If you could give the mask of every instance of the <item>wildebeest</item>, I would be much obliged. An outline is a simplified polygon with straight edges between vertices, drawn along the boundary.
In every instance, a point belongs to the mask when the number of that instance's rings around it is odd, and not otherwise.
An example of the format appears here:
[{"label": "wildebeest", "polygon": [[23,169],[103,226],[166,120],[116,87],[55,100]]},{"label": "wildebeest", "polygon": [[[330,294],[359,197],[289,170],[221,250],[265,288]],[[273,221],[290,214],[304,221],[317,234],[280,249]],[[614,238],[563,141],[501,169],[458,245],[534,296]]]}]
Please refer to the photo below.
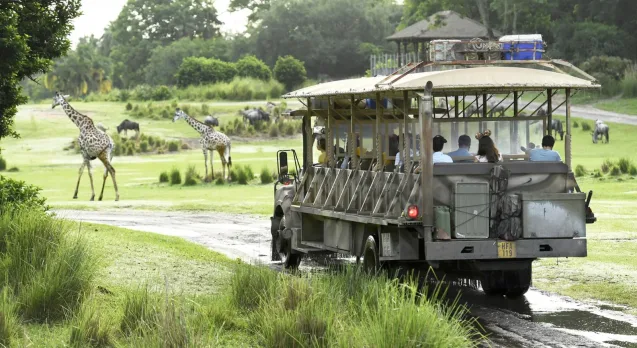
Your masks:
[{"label": "wildebeest", "polygon": [[264,121],[269,122],[270,120],[270,114],[261,109],[251,109],[247,110],[240,110],[239,112],[243,117],[243,119],[244,123],[248,122],[249,124],[254,126],[256,122],[260,121]]},{"label": "wildebeest", "polygon": [[596,120],[595,129],[591,132],[592,136],[593,143],[597,143],[597,140],[601,137],[603,143],[603,139],[605,135],[607,144],[609,141],[609,129],[608,125],[607,125],[600,120]]},{"label": "wildebeest", "polygon": [[126,119],[120,123],[121,124],[117,126],[117,131],[119,135],[122,131],[124,131],[126,135],[128,130],[135,130],[138,135],[140,131],[139,124],[136,122],[131,121],[127,119]]},{"label": "wildebeest", "polygon": [[204,122],[207,125],[211,127],[213,126],[217,127],[219,126],[219,122],[217,118],[211,115],[209,115],[205,117]]},{"label": "wildebeest", "polygon": [[551,130],[552,132],[555,131],[555,135],[556,137],[558,133],[560,136],[560,140],[564,140],[563,139],[564,134],[563,125],[561,121],[556,119],[552,119],[551,124]]}]

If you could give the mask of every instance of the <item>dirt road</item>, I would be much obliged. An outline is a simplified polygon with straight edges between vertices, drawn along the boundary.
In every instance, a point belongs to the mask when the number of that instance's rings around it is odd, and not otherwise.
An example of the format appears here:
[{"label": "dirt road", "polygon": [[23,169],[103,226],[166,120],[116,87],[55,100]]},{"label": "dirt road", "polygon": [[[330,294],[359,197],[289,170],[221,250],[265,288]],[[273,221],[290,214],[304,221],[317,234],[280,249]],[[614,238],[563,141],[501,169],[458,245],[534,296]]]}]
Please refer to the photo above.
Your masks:
[{"label": "dirt road", "polygon": [[[448,293],[451,299],[460,291],[463,300],[471,309],[471,313],[479,318],[482,325],[488,332],[495,347],[637,347],[637,318],[623,313],[621,308],[606,304],[588,304],[534,289],[530,290],[524,298],[515,300],[489,297],[472,287],[452,284]],[[57,210],[58,216],[74,220],[111,225],[136,230],[182,237],[234,258],[239,258],[247,262],[269,263],[269,219],[257,216],[219,213],[160,212],[154,211],[85,211]]]}]

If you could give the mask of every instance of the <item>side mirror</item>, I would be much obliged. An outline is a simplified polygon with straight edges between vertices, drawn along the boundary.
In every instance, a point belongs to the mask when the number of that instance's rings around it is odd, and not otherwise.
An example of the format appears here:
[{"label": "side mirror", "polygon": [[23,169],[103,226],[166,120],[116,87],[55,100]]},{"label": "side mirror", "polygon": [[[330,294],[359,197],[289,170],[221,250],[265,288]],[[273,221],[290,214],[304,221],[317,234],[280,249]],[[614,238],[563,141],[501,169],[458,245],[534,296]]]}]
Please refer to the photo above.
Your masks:
[{"label": "side mirror", "polygon": [[287,152],[280,152],[279,155],[279,178],[283,177],[288,175],[288,165]]}]

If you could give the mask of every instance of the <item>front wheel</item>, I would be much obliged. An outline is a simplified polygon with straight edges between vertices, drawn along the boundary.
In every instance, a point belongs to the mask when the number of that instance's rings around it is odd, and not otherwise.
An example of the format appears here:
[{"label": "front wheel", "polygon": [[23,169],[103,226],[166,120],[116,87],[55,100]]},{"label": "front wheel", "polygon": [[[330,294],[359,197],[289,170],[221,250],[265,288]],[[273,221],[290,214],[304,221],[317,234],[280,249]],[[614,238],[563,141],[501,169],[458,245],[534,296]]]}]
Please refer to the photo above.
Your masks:
[{"label": "front wheel", "polygon": [[285,217],[273,217],[272,222],[271,230],[273,236],[271,245],[272,249],[272,261],[281,261],[286,269],[297,269],[299,266],[302,258],[302,254],[292,252],[291,240],[283,238],[282,233],[285,227]]},{"label": "front wheel", "polygon": [[362,255],[363,257],[363,269],[367,272],[373,274],[377,273],[380,269],[380,263],[377,242],[374,236],[370,235],[367,239],[364,246]]}]

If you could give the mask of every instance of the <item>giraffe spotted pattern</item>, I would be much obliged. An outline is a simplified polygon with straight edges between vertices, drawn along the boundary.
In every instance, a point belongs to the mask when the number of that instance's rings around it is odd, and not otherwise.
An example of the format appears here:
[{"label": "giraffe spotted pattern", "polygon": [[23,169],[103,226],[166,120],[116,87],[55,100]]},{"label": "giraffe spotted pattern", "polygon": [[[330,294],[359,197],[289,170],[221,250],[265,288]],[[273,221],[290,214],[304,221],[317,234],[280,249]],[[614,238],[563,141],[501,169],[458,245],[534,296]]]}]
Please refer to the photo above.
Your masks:
[{"label": "giraffe spotted pattern", "polygon": [[73,198],[77,199],[80,181],[85,167],[87,167],[90,181],[92,194],[90,200],[93,202],[95,195],[92,172],[91,161],[99,158],[105,167],[103,178],[103,183],[99,199],[101,201],[103,197],[104,188],[107,177],[110,174],[112,178],[116,195],[115,201],[119,201],[119,195],[115,175],[115,170],[111,164],[113,153],[114,143],[110,136],[96,127],[91,118],[76,111],[71,106],[61,94],[56,91],[53,100],[52,109],[61,104],[64,111],[71,120],[80,130],[78,141],[83,158],[83,162],[80,168],[75,191]]}]

